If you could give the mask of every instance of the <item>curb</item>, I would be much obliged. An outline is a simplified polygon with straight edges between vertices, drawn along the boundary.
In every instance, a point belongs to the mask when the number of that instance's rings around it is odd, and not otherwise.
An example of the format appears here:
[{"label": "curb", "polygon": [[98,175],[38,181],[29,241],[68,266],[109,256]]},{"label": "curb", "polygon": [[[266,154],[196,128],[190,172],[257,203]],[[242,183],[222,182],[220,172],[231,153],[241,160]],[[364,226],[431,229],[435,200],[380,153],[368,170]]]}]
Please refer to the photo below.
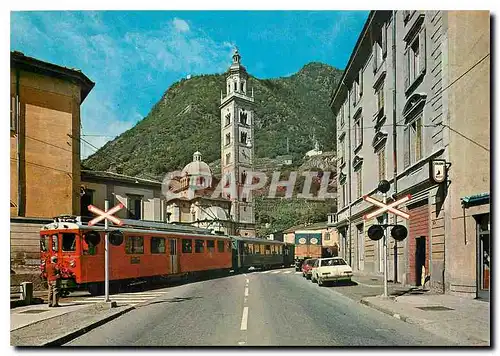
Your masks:
[{"label": "curb", "polygon": [[398,313],[394,313],[389,309],[382,307],[379,306],[364,299],[361,299],[360,302],[362,304],[382,312],[395,318],[403,321],[409,323],[413,323],[410,318],[404,315],[402,315]]},{"label": "curb", "polygon": [[134,309],[134,306],[130,306],[118,312],[108,316],[105,318],[91,323],[79,329],[57,337],[38,346],[60,346],[98,327]]}]

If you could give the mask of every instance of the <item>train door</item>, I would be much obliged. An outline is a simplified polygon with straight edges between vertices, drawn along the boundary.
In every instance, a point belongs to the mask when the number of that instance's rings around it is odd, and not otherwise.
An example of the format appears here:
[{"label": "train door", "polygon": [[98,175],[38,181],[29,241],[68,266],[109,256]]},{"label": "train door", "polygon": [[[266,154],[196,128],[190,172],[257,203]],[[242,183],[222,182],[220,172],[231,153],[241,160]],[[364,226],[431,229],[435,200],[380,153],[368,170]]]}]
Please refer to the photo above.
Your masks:
[{"label": "train door", "polygon": [[178,267],[178,263],[177,244],[177,239],[170,239],[170,269],[172,274],[175,274],[179,272]]}]

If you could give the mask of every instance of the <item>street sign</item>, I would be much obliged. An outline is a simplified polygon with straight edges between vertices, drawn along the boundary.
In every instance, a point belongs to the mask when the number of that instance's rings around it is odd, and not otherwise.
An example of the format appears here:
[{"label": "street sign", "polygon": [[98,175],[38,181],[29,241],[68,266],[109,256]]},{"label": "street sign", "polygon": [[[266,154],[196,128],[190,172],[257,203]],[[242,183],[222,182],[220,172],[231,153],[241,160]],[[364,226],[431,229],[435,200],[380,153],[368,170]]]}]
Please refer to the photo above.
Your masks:
[{"label": "street sign", "polygon": [[110,220],[114,224],[120,226],[124,223],[118,218],[112,215],[125,207],[124,206],[121,202],[119,204],[109,210],[105,211],[103,211],[96,207],[92,205],[88,205],[88,210],[99,216],[98,216],[92,220],[88,223],[88,226],[92,226],[105,219]]},{"label": "street sign", "polygon": [[391,212],[405,219],[410,219],[410,215],[407,213],[397,209],[395,207],[410,200],[412,195],[407,195],[404,197],[389,204],[385,204],[375,199],[365,195],[363,198],[364,200],[373,204],[381,208],[373,212],[364,216],[364,220],[368,220],[381,214],[387,211]]}]

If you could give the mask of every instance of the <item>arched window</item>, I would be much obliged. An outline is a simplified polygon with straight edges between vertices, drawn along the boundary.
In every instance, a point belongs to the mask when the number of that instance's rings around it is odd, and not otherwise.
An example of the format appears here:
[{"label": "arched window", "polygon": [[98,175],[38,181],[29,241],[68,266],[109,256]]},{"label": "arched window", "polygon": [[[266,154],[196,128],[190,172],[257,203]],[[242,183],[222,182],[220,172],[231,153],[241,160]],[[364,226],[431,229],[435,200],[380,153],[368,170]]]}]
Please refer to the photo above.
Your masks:
[{"label": "arched window", "polygon": [[237,83],[235,80],[234,85],[234,91],[237,91]]},{"label": "arched window", "polygon": [[243,93],[244,89],[244,84],[242,81],[240,84],[240,89]]}]

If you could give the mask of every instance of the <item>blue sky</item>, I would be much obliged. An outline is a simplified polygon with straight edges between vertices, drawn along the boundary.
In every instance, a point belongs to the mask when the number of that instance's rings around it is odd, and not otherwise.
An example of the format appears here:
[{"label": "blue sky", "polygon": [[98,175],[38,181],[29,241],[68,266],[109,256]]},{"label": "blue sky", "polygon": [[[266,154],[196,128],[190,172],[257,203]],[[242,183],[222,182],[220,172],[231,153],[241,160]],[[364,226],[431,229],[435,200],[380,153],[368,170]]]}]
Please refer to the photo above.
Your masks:
[{"label": "blue sky", "polygon": [[[169,86],[187,75],[192,75],[224,72],[230,64],[232,49],[237,46],[242,56],[242,62],[250,73],[259,78],[272,78],[291,75],[311,61],[319,61],[343,69],[368,15],[367,11],[103,11],[89,12],[66,11],[62,12],[11,12],[11,50],[18,50],[29,56],[57,64],[82,70],[96,85],[82,106],[82,125],[84,138],[97,147],[130,128],[147,114]],[[84,143],[81,150],[84,158],[96,150]]]}]

